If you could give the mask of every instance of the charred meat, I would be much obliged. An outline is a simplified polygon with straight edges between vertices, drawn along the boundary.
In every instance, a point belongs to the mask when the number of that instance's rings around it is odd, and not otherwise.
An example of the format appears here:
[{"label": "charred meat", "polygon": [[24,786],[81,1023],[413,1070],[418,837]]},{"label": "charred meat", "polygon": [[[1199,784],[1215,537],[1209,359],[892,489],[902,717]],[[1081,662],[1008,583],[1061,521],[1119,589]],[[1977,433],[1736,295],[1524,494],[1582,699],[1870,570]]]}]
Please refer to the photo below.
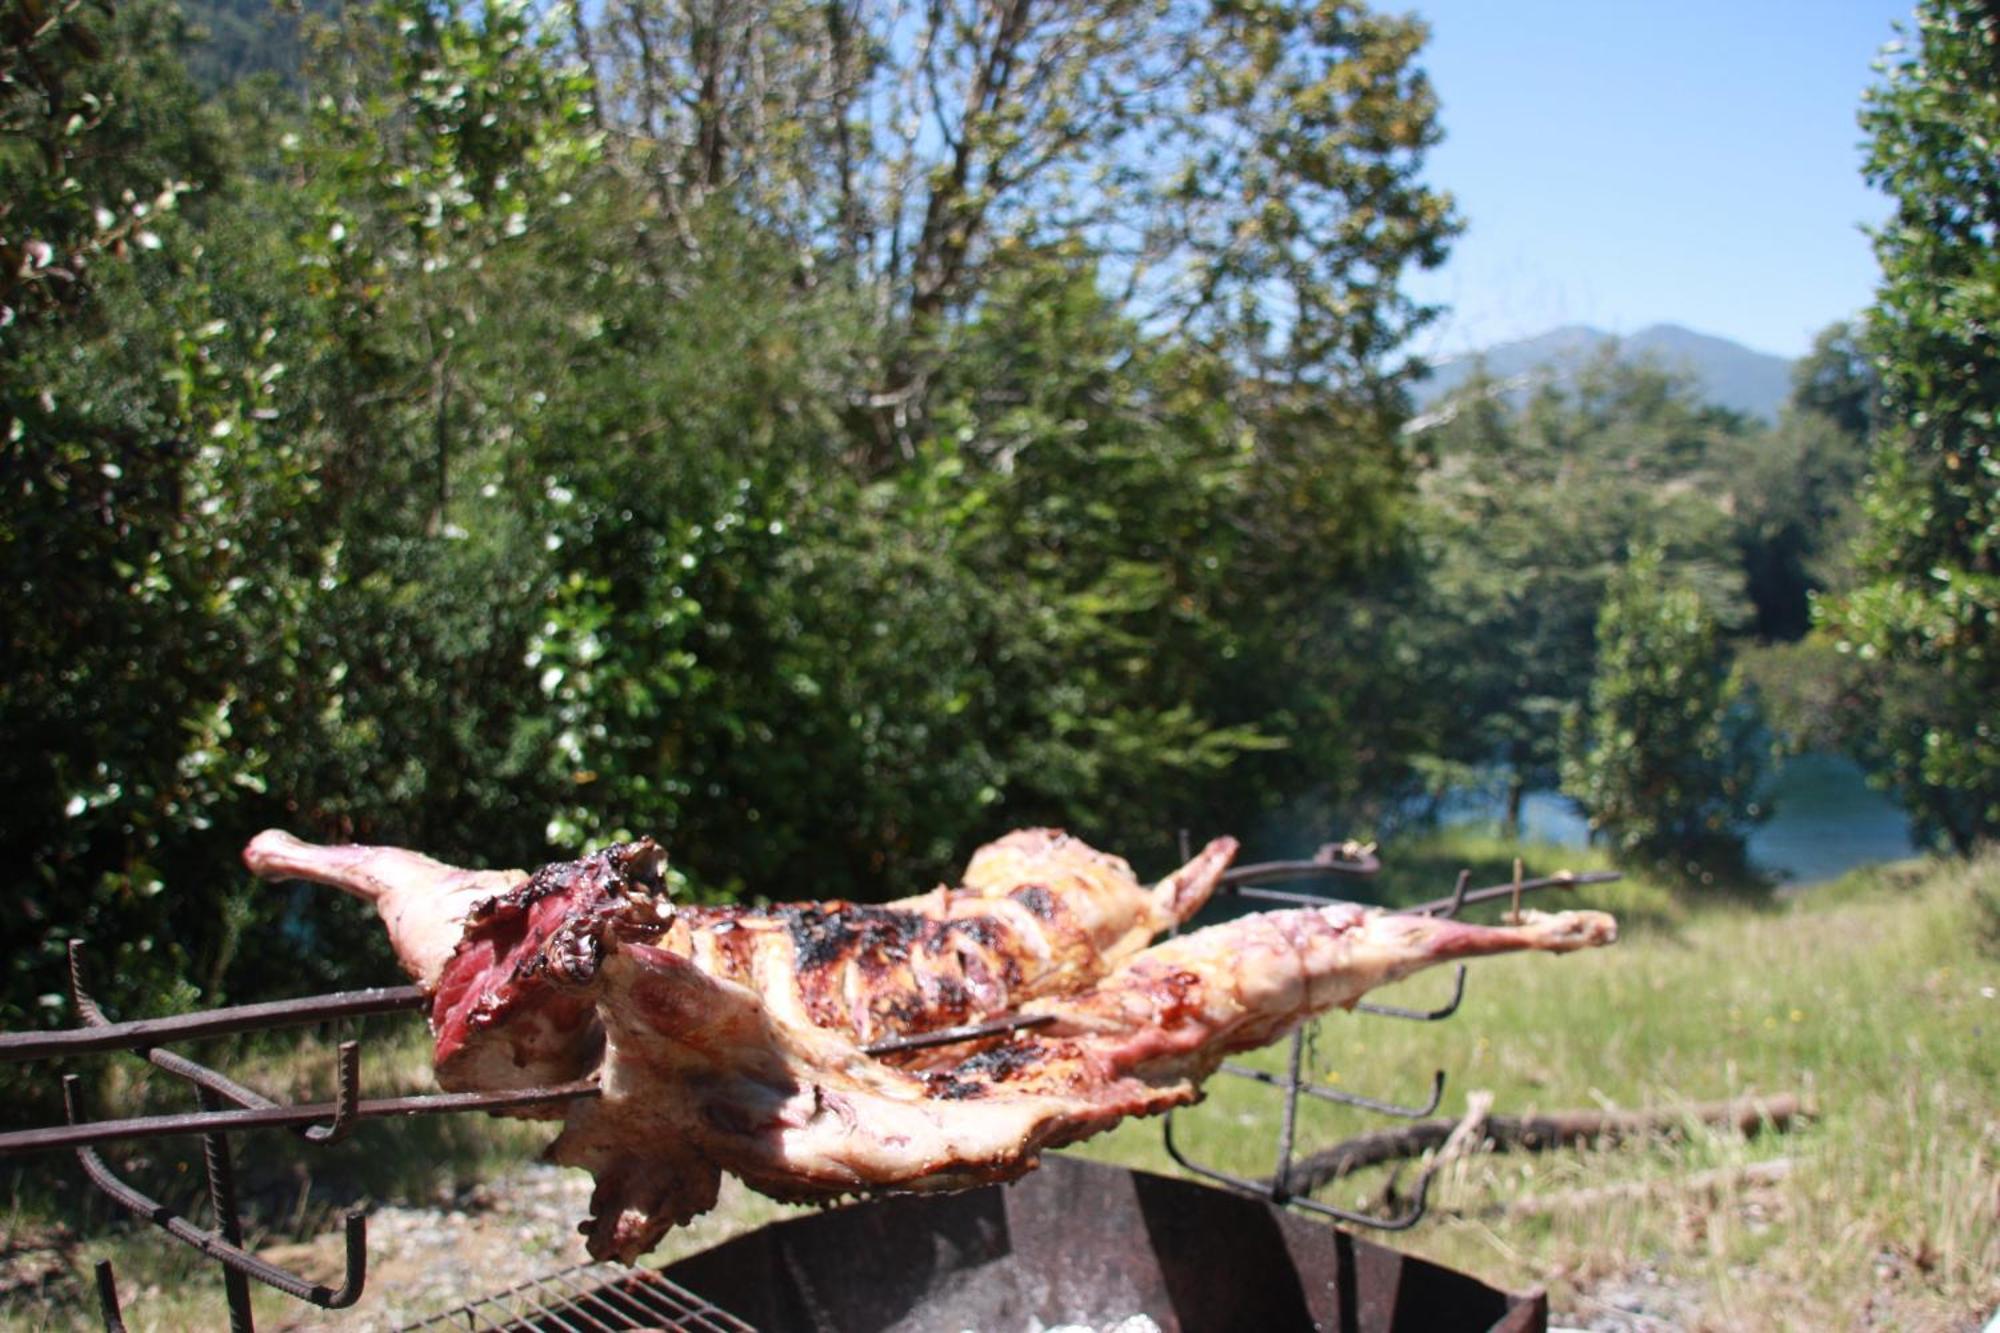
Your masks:
[{"label": "charred meat", "polygon": [[[407,969],[432,991],[438,1077],[450,1089],[501,1089],[599,1074],[602,1096],[569,1105],[552,1160],[592,1170],[598,1183],[585,1229],[592,1255],[636,1260],[673,1227],[712,1207],[723,1171],[778,1199],[815,1199],[868,1190],[946,1190],[1011,1179],[1033,1168],[1039,1152],[1190,1101],[1225,1055],[1272,1042],[1308,1019],[1436,962],[1516,950],[1563,952],[1612,942],[1616,923],[1600,912],[1527,913],[1515,926],[1483,927],[1344,904],[1257,914],[1147,945],[1205,903],[1237,848],[1223,838],[1150,890],[1122,862],[1052,830],[1010,833],[976,854],[961,884],[876,908],[835,901],[760,908],[676,907],[662,890],[660,849],[645,839],[533,873],[461,871],[399,849],[311,848],[281,834],[261,834],[245,855],[258,874],[329,882],[374,902]],[[867,1043],[1019,1011],[1045,1023],[1004,1038],[873,1057]]]}]

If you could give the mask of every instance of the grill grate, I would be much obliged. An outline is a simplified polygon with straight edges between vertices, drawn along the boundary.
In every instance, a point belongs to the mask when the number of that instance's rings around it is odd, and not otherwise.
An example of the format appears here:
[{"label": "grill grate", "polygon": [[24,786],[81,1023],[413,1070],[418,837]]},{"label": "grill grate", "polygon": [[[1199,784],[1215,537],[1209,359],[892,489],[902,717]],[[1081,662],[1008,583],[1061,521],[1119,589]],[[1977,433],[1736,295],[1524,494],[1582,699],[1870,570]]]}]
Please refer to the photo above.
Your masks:
[{"label": "grill grate", "polygon": [[572,1266],[517,1285],[405,1327],[404,1333],[426,1330],[477,1333],[613,1333],[643,1329],[663,1329],[681,1333],[756,1333],[755,1328],[654,1271],[607,1262]]}]

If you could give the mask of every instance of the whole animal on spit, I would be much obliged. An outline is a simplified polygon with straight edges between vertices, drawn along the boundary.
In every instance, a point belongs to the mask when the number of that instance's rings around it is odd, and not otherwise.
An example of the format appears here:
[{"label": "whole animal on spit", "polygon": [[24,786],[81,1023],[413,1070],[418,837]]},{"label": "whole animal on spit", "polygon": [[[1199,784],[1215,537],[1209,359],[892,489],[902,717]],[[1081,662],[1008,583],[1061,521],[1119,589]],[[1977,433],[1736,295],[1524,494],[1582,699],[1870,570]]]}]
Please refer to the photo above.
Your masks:
[{"label": "whole animal on spit", "polygon": [[[675,904],[663,887],[664,854],[647,838],[530,872],[461,870],[399,847],[315,846],[273,830],[250,842],[244,860],[263,879],[303,879],[337,887],[373,903],[407,972],[431,995],[437,1079],[449,1091],[502,1091],[598,1077],[602,1095],[520,1114],[563,1117],[550,1160],[590,1170],[597,1181],[584,1230],[592,1256],[636,1261],[669,1230],[714,1206],[723,1171],[780,1200],[825,1199],[856,1191],[948,1191],[1016,1178],[1037,1165],[1038,1153],[1192,1101],[1225,1055],[1270,1043],[1315,1016],[1437,962],[1519,950],[1566,952],[1613,942],[1617,925],[1603,912],[1524,913],[1515,925],[1490,927],[1340,904],[1253,914],[1151,944],[1206,903],[1238,848],[1223,837],[1148,890],[1123,861],[1053,829],[1010,833],[975,852],[959,884],[877,907],[832,900],[750,908]],[[1040,1025],[999,1036],[870,1055],[868,1045],[1008,1015],[1036,1017]]]}]

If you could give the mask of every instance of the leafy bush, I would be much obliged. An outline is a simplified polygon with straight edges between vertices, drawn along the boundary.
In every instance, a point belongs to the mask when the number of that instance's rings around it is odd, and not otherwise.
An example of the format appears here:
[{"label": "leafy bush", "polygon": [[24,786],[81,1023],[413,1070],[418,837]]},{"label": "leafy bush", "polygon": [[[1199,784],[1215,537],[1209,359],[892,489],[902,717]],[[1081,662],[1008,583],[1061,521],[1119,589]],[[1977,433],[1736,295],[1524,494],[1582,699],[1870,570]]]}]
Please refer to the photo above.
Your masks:
[{"label": "leafy bush", "polygon": [[1741,865],[1742,832],[1754,817],[1753,795],[1759,767],[1749,718],[1720,641],[1716,620],[1695,588],[1663,579],[1657,550],[1636,550],[1611,585],[1597,624],[1597,668],[1586,708],[1570,713],[1564,735],[1563,790],[1577,800],[1620,858],[1707,881],[1718,866]]}]

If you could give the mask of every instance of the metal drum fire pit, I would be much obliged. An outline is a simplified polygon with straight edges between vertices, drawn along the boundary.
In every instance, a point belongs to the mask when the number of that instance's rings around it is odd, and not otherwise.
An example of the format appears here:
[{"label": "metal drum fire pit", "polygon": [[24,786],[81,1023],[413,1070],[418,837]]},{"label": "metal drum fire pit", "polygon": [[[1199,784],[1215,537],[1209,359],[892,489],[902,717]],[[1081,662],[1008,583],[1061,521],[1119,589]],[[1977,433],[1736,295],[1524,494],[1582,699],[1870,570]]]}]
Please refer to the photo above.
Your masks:
[{"label": "metal drum fire pit", "polygon": [[1515,1295],[1236,1193],[1056,1155],[1018,1183],[955,1195],[887,1199],[773,1224],[668,1267],[662,1276],[756,1328],[774,1330],[1019,1333],[1074,1324],[1104,1330],[1143,1314],[1163,1331],[1322,1329],[1340,1333],[1458,1333],[1462,1330],[1540,1331],[1547,1326],[1543,1294]]}]

